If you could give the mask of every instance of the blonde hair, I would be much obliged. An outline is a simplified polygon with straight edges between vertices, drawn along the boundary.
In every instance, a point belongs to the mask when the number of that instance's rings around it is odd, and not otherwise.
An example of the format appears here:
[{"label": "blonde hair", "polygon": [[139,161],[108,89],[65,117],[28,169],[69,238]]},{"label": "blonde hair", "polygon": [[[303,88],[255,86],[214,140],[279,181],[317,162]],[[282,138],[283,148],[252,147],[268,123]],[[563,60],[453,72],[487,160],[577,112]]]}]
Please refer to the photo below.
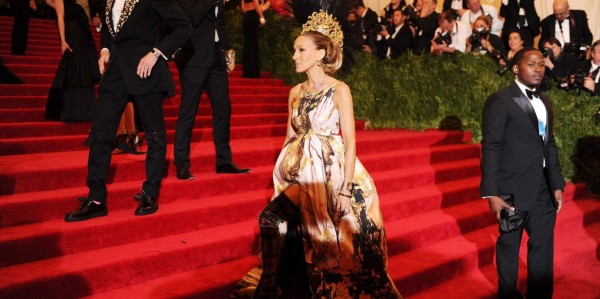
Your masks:
[{"label": "blonde hair", "polygon": [[342,65],[343,55],[342,50],[339,46],[335,45],[332,40],[321,33],[316,31],[308,31],[302,34],[304,36],[310,37],[314,44],[318,50],[325,50],[325,55],[321,61],[324,72],[329,75],[333,75]]}]

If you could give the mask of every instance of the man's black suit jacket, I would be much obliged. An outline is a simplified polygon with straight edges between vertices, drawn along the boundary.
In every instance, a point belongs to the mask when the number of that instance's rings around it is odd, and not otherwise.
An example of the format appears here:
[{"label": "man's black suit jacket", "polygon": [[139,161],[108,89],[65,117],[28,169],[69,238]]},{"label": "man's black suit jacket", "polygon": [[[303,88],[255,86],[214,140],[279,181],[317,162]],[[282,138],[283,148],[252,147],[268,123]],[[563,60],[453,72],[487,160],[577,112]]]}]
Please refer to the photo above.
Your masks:
[{"label": "man's black suit jacket", "polygon": [[521,0],[520,4],[515,0],[509,0],[508,5],[502,4],[500,8],[500,16],[505,18],[503,29],[503,35],[507,34],[512,31],[516,30],[519,18],[519,11],[521,7],[524,9],[527,22],[533,37],[537,36],[540,32],[540,19],[535,9],[534,0]]},{"label": "man's black suit jacket", "polygon": [[[154,48],[159,49],[167,58],[171,58],[174,53],[179,49],[188,38],[191,32],[191,27],[187,18],[179,6],[172,0],[139,0],[136,5],[134,0],[125,0],[125,6],[134,5],[128,17],[125,8],[120,19],[126,19],[121,28],[115,32],[111,26],[119,20],[112,20],[112,12],[113,0],[107,0],[106,23],[108,27],[104,34],[110,34],[112,38],[112,45],[101,45],[110,49],[110,59],[99,87],[99,92],[108,89],[121,88],[113,85],[113,80],[105,80],[116,72],[120,72],[123,83],[128,93],[134,96],[165,92],[169,95],[174,95],[174,83],[167,62],[161,57],[153,67],[150,78],[142,79],[137,76],[137,68],[140,60]],[[159,42],[157,40],[160,27],[163,21],[173,29],[172,33]],[[106,81],[111,82],[105,85]]]},{"label": "man's black suit jacket", "polygon": [[[219,42],[222,49],[230,49],[229,42],[225,29],[225,19],[224,14],[223,1],[213,0],[176,0],[181,7],[192,24],[193,30],[191,36],[175,59],[176,63],[181,66],[187,65],[193,67],[211,67],[214,55],[214,51],[220,50],[215,47],[215,29],[219,38]],[[219,6],[217,17],[215,15],[215,7]]]},{"label": "man's black suit jacket", "polygon": [[[570,26],[570,43],[582,43],[588,45],[592,45],[593,37],[588,24],[587,14],[581,10],[570,10],[569,18]],[[541,49],[546,38],[555,36],[556,18],[553,13],[541,21],[541,37],[538,46]]]},{"label": "man's black suit jacket", "polygon": [[[451,9],[452,1],[453,0],[444,0],[443,5],[443,11],[445,11]],[[462,0],[462,8],[464,9],[468,9],[468,5],[467,0]]]},{"label": "man's black suit jacket", "polygon": [[[413,42],[412,32],[409,26],[404,24],[396,36],[392,38],[394,31],[388,31],[391,36],[387,39],[382,39],[382,45],[383,45],[380,49],[379,56],[382,58],[386,58],[388,47],[390,50],[390,58],[395,59],[410,49],[411,49]],[[396,30],[394,28],[390,30]]]},{"label": "man's black suit jacket", "polygon": [[549,72],[547,68],[545,72],[555,79],[559,80],[564,77],[570,76],[570,75],[574,74],[577,68],[579,61],[576,57],[569,53],[561,52],[561,53],[554,62],[554,68]]},{"label": "man's black suit jacket", "polygon": [[529,99],[522,92],[514,81],[510,86],[504,88],[489,96],[484,106],[482,129],[483,136],[482,143],[482,161],[481,196],[495,196],[512,194],[515,199],[515,204],[519,209],[527,210],[533,206],[538,195],[539,189],[543,179],[543,164],[544,158],[548,175],[548,188],[551,192],[551,197],[554,198],[553,190],[564,189],[566,183],[561,173],[557,150],[553,133],[553,127],[554,123],[552,102],[546,94],[542,94],[541,98],[547,110],[547,137],[545,141],[538,135],[538,121],[534,110]]}]

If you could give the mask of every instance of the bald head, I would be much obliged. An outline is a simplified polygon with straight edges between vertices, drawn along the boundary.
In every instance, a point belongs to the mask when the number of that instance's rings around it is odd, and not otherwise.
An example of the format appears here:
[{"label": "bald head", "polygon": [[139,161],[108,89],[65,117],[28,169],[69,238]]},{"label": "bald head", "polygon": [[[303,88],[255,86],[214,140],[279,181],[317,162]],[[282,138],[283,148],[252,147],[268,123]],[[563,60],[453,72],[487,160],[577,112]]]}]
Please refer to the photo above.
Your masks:
[{"label": "bald head", "polygon": [[556,18],[559,22],[562,22],[569,14],[569,5],[567,0],[555,0],[553,3],[553,11]]}]

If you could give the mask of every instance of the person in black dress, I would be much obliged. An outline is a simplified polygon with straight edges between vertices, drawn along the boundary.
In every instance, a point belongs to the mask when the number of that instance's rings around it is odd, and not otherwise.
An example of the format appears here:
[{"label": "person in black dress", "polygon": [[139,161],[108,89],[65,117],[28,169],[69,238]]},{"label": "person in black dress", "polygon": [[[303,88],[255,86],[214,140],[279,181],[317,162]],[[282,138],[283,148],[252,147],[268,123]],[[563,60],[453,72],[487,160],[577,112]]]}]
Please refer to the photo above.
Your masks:
[{"label": "person in black dress", "polygon": [[47,0],[48,5],[54,7],[57,13],[57,20],[60,36],[62,57],[56,72],[55,77],[49,92],[45,114],[47,118],[68,122],[90,121],[92,117],[92,111],[95,99],[94,86],[100,77],[97,61],[98,59],[96,47],[91,32],[88,18],[82,7],[73,0]]},{"label": "person in black dress", "polygon": [[260,78],[259,46],[259,29],[267,23],[264,17],[264,11],[270,7],[270,2],[262,3],[258,0],[244,0],[242,3],[242,10],[244,11],[243,20],[243,30],[244,44],[242,74],[243,78]]}]

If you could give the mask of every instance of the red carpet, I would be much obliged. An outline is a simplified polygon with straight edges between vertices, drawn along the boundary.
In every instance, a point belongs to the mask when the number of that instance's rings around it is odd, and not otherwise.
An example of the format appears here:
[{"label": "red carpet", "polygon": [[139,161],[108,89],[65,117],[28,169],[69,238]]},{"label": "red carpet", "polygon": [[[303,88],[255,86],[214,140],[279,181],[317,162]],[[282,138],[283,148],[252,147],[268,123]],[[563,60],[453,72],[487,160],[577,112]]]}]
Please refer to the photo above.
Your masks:
[{"label": "red carpet", "polygon": [[[288,87],[265,72],[262,79],[242,79],[239,69],[231,74],[232,108],[232,146],[235,160],[240,166],[254,168],[249,175],[218,175],[214,173],[214,151],[208,99],[202,98],[194,132],[191,157],[195,181],[175,180],[171,143],[168,153],[169,164],[161,192],[159,212],[141,218],[133,215],[136,203],[131,196],[138,192],[144,177],[143,167],[144,156],[114,155],[109,180],[109,216],[80,223],[65,223],[61,218],[77,205],[76,197],[87,195],[85,184],[87,151],[83,145],[90,123],[66,124],[44,120],[43,116],[47,91],[59,60],[59,46],[55,24],[49,21],[31,20],[28,56],[9,56],[11,18],[0,17],[0,52],[7,66],[25,81],[25,85],[0,85],[0,298],[227,298],[234,284],[257,263],[257,215],[272,194],[272,168],[284,138]],[[493,298],[497,279],[493,262],[497,227],[485,202],[479,198],[479,145],[471,143],[471,135],[459,132],[392,130],[363,130],[359,121],[357,136],[358,156],[376,181],[387,231],[390,273],[402,294],[409,298]],[[584,192],[583,185],[568,185],[564,210],[559,214],[556,229],[555,298],[600,298],[600,203]],[[164,101],[169,143],[173,137],[179,97]],[[525,281],[525,258],[523,254],[521,283]]]}]

